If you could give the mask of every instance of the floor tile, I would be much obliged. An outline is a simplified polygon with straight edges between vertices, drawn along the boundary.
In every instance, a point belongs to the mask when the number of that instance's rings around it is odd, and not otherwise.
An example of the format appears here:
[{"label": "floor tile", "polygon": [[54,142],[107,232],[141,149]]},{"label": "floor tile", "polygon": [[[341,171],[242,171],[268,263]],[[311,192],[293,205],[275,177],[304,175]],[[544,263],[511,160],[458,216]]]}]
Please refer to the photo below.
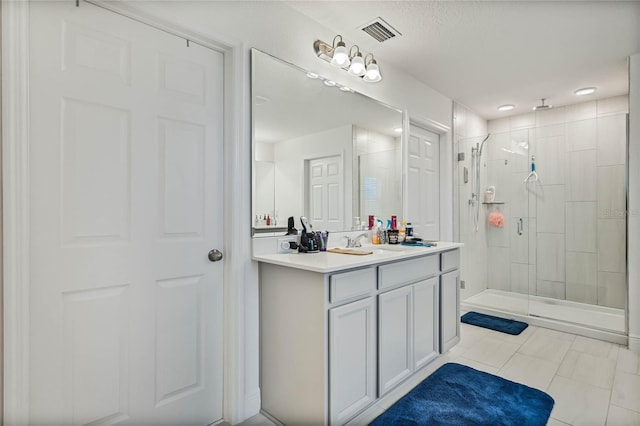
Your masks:
[{"label": "floor tile", "polygon": [[481,362],[487,365],[499,368],[503,366],[519,348],[518,344],[505,342],[492,336],[486,336],[479,341],[474,345],[462,353],[462,357],[475,361]]},{"label": "floor tile", "polygon": [[496,375],[498,372],[499,368],[488,365],[481,362],[476,361],[462,357],[459,357],[456,361],[457,363],[462,364],[475,369],[481,371]]},{"label": "floor tile", "polygon": [[529,326],[518,335],[511,335],[507,333],[503,333],[491,330],[487,330],[489,331],[488,335],[510,343],[521,344],[525,343],[534,333],[538,327],[533,326]]},{"label": "floor tile", "polygon": [[607,419],[607,426],[640,426],[640,413],[625,409],[614,405],[610,405],[608,414]]},{"label": "floor tile", "polygon": [[483,337],[488,334],[489,330],[485,328],[473,326],[467,324],[461,323],[460,331],[461,335],[461,340],[457,346],[468,348],[472,346],[476,343]]},{"label": "floor tile", "polygon": [[587,353],[570,350],[565,357],[557,373],[558,375],[575,380],[580,382],[607,389],[612,388],[616,371],[616,362],[614,359],[595,356]]},{"label": "floor tile", "polygon": [[523,354],[532,356],[556,363],[560,364],[574,341],[569,337],[576,337],[562,333],[549,333],[545,329],[539,328],[517,351]]},{"label": "floor tile", "polygon": [[572,350],[582,352],[600,357],[607,357],[616,360],[618,355],[619,346],[615,344],[599,340],[589,338],[581,336],[577,336],[574,341],[571,348]]},{"label": "floor tile", "polygon": [[618,355],[617,370],[618,371],[640,375],[640,353],[637,353],[625,348],[620,348]]},{"label": "floor tile", "polygon": [[611,400],[611,404],[638,412],[640,412],[640,375],[621,372],[616,373]]},{"label": "floor tile", "polygon": [[565,423],[551,417],[550,417],[548,421],[546,426],[570,426],[569,424]]},{"label": "floor tile", "polygon": [[574,342],[577,336],[572,334],[559,331],[540,327],[536,330],[536,334],[541,335],[547,336],[555,338],[559,340],[563,340],[567,341]]},{"label": "floor tile", "polygon": [[498,375],[512,381],[524,384],[528,386],[542,390],[546,390],[553,378],[559,366],[558,364],[538,358],[518,353],[516,353],[499,372]]},{"label": "floor tile", "polygon": [[555,399],[555,405],[551,414],[553,418],[575,426],[582,425],[605,425],[610,395],[610,391],[573,380],[556,375],[548,389],[548,393]]},{"label": "floor tile", "polygon": [[275,424],[270,420],[262,414],[258,414],[240,423],[240,426],[274,426]]}]

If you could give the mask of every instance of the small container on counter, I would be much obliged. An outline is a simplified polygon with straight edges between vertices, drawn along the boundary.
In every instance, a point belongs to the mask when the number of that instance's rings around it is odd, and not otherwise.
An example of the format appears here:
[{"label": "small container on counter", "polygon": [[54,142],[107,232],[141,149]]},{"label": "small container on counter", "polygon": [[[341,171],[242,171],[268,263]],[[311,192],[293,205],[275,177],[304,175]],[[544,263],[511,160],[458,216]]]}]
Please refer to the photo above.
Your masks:
[{"label": "small container on counter", "polygon": [[387,231],[388,241],[389,244],[399,244],[399,231],[396,229],[392,229]]}]

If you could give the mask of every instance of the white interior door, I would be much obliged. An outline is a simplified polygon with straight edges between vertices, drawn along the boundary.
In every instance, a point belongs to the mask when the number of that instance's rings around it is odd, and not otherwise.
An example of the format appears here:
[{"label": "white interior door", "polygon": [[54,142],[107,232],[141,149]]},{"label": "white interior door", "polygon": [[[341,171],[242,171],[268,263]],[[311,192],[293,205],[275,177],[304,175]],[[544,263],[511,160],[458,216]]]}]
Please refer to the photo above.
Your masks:
[{"label": "white interior door", "polygon": [[406,220],[412,224],[416,233],[424,239],[439,240],[440,217],[439,188],[439,135],[411,124],[408,145],[408,166],[407,211]]},{"label": "white interior door", "polygon": [[308,161],[309,183],[309,218],[315,230],[344,230],[344,206],[342,160],[342,156],[333,156]]},{"label": "white interior door", "polygon": [[32,424],[208,424],[222,418],[222,262],[209,262],[207,252],[222,247],[222,149],[223,55],[150,27],[84,2],[77,8],[73,2],[32,2],[30,18],[31,191],[30,378],[30,419]]}]

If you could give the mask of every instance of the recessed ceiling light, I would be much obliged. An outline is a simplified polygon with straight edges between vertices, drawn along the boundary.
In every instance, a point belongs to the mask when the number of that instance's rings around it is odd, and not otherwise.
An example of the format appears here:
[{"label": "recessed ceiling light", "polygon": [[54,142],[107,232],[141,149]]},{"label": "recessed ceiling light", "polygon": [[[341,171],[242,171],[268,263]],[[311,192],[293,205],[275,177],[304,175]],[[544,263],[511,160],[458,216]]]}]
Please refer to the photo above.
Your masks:
[{"label": "recessed ceiling light", "polygon": [[324,80],[324,84],[327,86],[332,87],[336,86],[336,82],[335,82],[331,80]]},{"label": "recessed ceiling light", "polygon": [[403,130],[402,127],[397,127],[393,129],[395,130],[394,131],[397,133],[402,133]]},{"label": "recessed ceiling light", "polygon": [[511,104],[504,104],[506,105],[502,105],[497,108],[500,111],[509,111],[514,109],[515,107],[515,105]]},{"label": "recessed ceiling light", "polygon": [[307,72],[306,76],[311,79],[316,79],[320,76],[316,73],[312,72]]},{"label": "recessed ceiling light", "polygon": [[342,91],[347,92],[351,92],[351,89],[349,87],[345,86],[341,86],[338,88]]},{"label": "recessed ceiling light", "polygon": [[585,87],[587,88],[582,88],[575,91],[575,95],[580,96],[582,96],[592,94],[596,91],[596,88],[594,87]]}]

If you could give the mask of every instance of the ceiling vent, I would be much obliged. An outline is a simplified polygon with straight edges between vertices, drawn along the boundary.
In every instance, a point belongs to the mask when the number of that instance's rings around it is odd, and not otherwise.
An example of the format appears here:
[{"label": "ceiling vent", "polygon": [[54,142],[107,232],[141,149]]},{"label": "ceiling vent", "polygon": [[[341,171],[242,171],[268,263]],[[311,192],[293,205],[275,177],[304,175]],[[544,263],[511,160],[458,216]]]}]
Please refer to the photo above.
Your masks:
[{"label": "ceiling vent", "polygon": [[379,17],[374,20],[368,23],[361,27],[363,31],[375,39],[379,42],[383,42],[386,41],[402,34],[394,28],[382,18]]}]

